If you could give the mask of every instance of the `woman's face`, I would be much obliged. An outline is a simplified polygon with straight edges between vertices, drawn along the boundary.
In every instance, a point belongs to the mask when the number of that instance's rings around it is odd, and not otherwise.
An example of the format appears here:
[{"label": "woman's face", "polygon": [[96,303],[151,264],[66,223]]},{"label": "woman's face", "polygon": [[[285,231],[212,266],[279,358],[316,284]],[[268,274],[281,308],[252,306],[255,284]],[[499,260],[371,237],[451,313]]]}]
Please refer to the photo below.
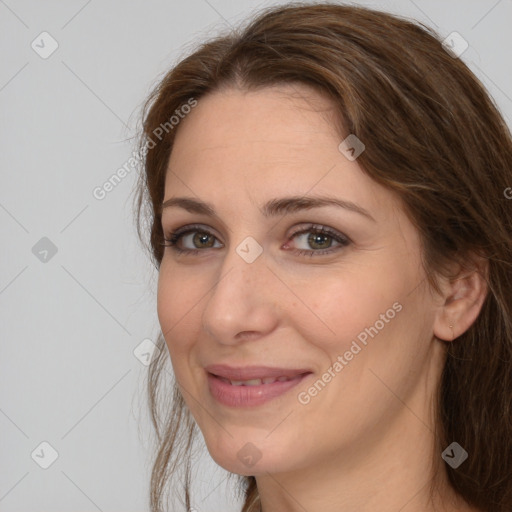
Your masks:
[{"label": "woman's face", "polygon": [[[403,435],[425,435],[425,425],[431,425],[431,401],[442,365],[441,343],[433,341],[434,321],[441,303],[430,293],[420,259],[419,235],[400,207],[397,197],[365,175],[350,153],[341,152],[329,101],[307,88],[286,86],[249,92],[232,89],[207,95],[180,124],[166,177],[164,200],[187,198],[163,209],[162,224],[166,237],[179,228],[190,227],[172,246],[166,247],[159,274],[158,315],[182,394],[203,434],[210,454],[222,466],[232,472],[248,475],[297,470],[336,459],[336,465],[349,464],[379,445],[383,454]],[[309,202],[319,198],[346,202],[345,206]]]}]

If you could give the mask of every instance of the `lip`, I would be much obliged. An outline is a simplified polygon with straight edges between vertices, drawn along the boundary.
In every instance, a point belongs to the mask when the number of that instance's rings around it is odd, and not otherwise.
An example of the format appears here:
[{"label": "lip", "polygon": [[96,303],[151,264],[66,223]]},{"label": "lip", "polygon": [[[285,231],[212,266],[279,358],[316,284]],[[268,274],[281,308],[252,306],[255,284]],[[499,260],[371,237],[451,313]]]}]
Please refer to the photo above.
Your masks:
[{"label": "lip", "polygon": [[[206,367],[209,391],[213,398],[223,405],[237,408],[258,406],[270,401],[284,394],[296,386],[312,373],[310,369],[296,369],[261,366],[232,367],[225,365],[211,365]],[[290,379],[286,381],[276,381],[272,383],[250,386],[241,385],[235,386],[221,379],[244,381],[254,379],[261,379],[267,377],[278,378],[284,376]]]}]

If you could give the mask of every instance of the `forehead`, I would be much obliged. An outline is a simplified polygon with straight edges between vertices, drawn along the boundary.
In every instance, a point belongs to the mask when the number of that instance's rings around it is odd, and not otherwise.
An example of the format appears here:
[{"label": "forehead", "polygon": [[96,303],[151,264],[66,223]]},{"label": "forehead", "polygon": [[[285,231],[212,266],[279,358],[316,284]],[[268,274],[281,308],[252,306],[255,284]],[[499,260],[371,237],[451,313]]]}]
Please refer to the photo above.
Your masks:
[{"label": "forehead", "polygon": [[[232,150],[243,145],[242,150],[249,150],[249,144],[260,145],[264,143],[271,145],[281,144],[283,152],[294,146],[293,151],[302,149],[305,155],[310,144],[336,144],[339,137],[334,130],[334,109],[331,102],[308,87],[295,85],[282,85],[250,91],[231,88],[213,92],[201,98],[193,111],[180,124],[176,135],[173,157],[182,157],[181,153],[213,150],[225,148]],[[195,137],[190,138],[191,131]],[[274,148],[268,148],[275,153]]]},{"label": "forehead", "polygon": [[390,192],[379,185],[363,172],[357,162],[349,160],[337,149],[342,139],[338,132],[335,112],[331,101],[307,86],[286,85],[249,92],[236,89],[227,89],[209,94],[199,100],[197,106],[180,122],[169,162],[165,187],[165,198],[185,193],[221,202],[251,199],[261,205],[267,198],[288,195],[305,195],[309,193],[327,193],[363,203],[367,209],[385,207],[396,201]]}]

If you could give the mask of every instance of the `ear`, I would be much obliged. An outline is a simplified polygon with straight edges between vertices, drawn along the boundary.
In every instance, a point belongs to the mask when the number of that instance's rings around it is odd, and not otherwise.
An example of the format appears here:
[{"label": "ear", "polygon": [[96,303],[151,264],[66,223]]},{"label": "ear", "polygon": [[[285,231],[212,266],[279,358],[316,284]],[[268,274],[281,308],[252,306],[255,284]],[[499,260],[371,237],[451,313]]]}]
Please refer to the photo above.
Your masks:
[{"label": "ear", "polygon": [[452,341],[467,331],[477,318],[480,312],[488,292],[488,262],[487,258],[473,258],[474,265],[472,269],[461,269],[459,264],[456,276],[451,278],[441,277],[441,302],[435,316],[434,327],[434,334],[439,340]]}]

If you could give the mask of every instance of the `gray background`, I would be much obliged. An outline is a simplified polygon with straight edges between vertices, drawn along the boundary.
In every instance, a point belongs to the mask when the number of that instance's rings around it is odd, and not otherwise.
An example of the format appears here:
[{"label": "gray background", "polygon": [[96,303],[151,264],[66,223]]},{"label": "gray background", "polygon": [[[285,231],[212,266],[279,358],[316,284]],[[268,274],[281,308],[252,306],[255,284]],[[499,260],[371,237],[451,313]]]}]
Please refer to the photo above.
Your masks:
[{"label": "gray background", "polygon": [[[35,1],[0,0],[1,67],[0,72],[0,168],[3,176],[0,192],[0,224],[2,243],[0,274],[1,349],[0,356],[0,511],[146,511],[151,454],[150,433],[145,406],[145,357],[133,353],[147,353],[143,340],[155,340],[159,329],[156,313],[156,273],[137,240],[131,210],[133,171],[100,201],[93,194],[131,155],[139,108],[153,83],[190,45],[240,21],[260,7],[285,2],[227,0],[133,1],[109,0]],[[461,57],[487,86],[509,123],[512,118],[511,0],[447,1],[403,0],[358,3],[413,17],[437,29],[442,38],[457,30],[470,45]],[[193,501],[198,512],[240,510],[231,496],[225,470],[208,461],[198,474],[198,492]],[[41,56],[53,44],[47,36],[38,36],[46,30],[57,43],[59,48],[46,59]],[[52,462],[52,448],[40,443],[47,442],[59,455],[46,470],[40,466]]]}]

